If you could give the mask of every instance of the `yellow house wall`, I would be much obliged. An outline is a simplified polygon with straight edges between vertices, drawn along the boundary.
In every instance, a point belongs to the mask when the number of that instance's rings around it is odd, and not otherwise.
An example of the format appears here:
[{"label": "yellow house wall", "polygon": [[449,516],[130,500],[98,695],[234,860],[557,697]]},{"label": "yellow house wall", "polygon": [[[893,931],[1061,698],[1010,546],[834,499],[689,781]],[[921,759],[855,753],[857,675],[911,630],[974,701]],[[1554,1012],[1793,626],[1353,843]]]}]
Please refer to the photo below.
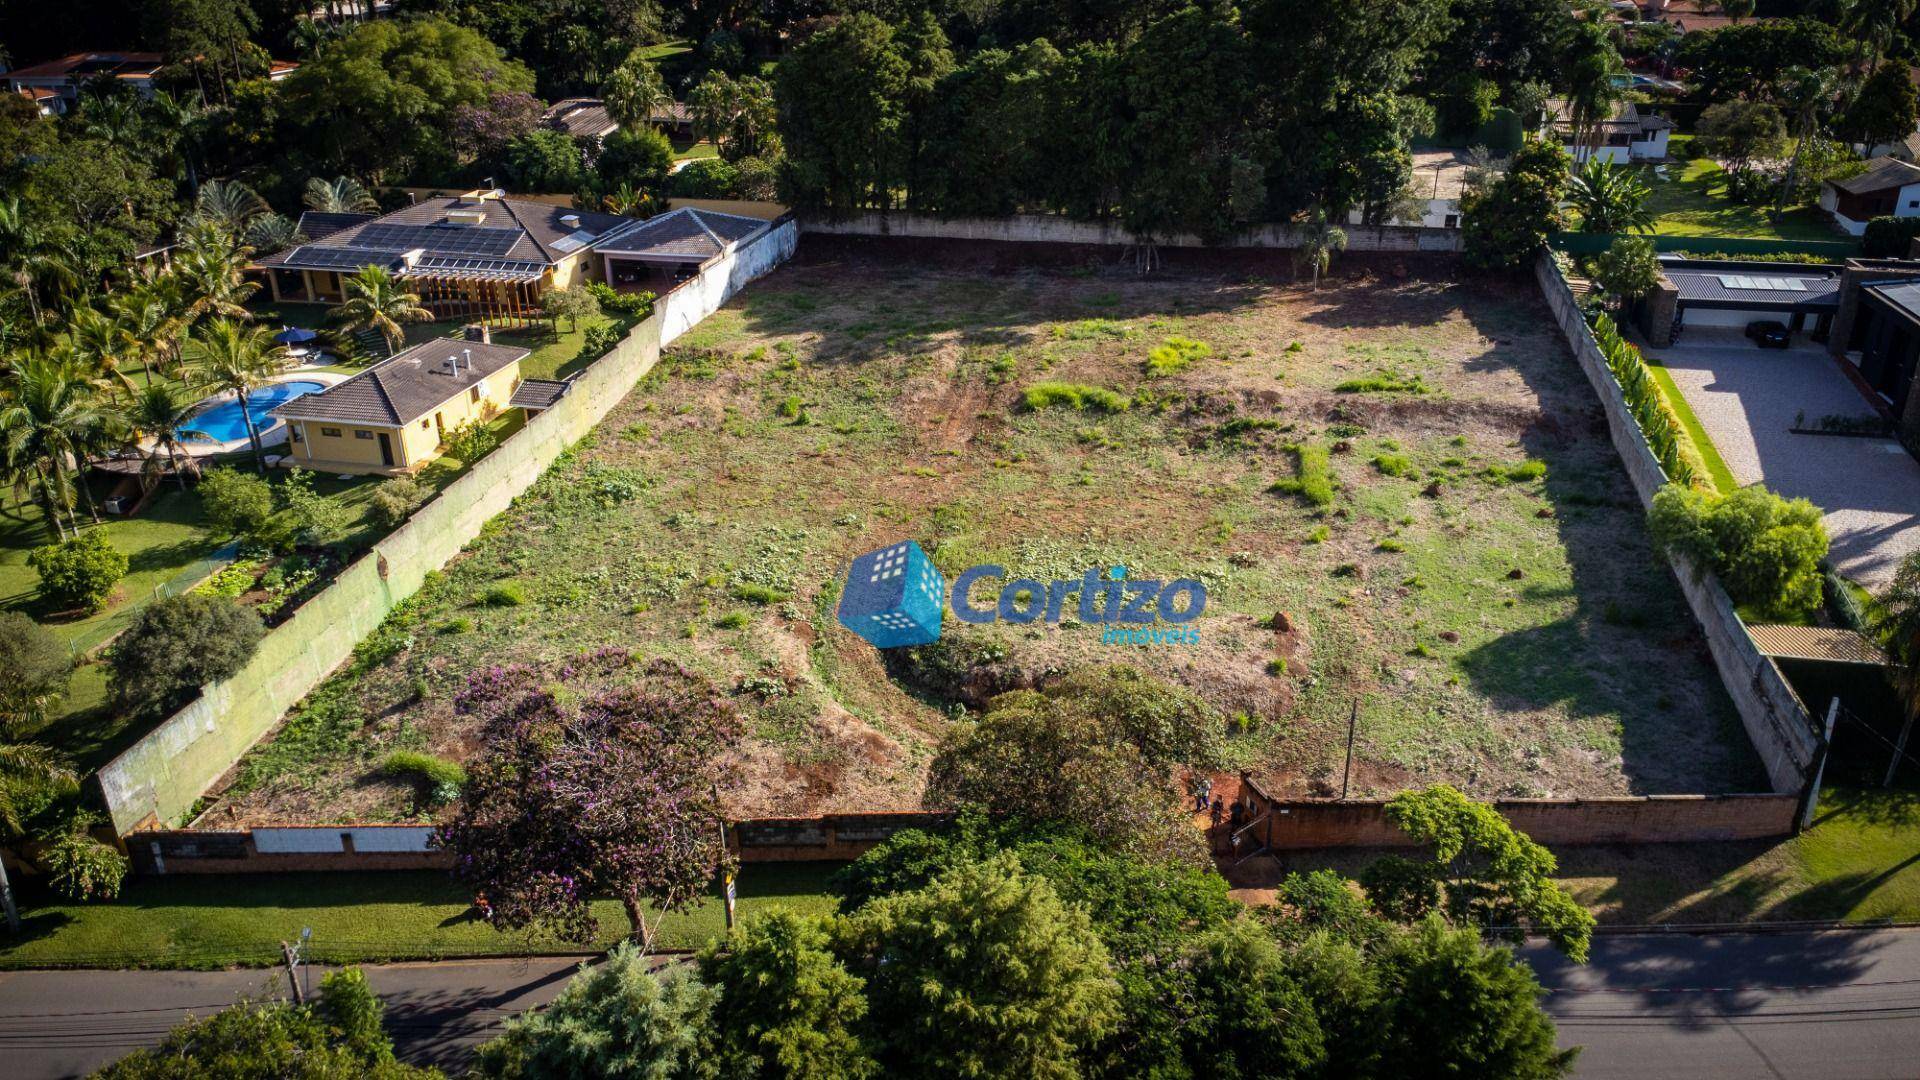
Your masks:
[{"label": "yellow house wall", "polygon": [[591,260],[585,251],[558,263],[552,269],[549,283],[551,288],[565,289],[584,280],[583,273]]},{"label": "yellow house wall", "polygon": [[[310,420],[293,422],[300,432],[301,440],[291,444],[295,458],[300,461],[366,465],[374,469],[383,468],[378,437],[379,433],[397,434],[391,429],[341,423],[326,423]],[[368,431],[373,437],[364,439],[356,437],[355,431]],[[338,437],[324,434],[323,429],[340,431]],[[395,439],[397,458],[399,440]]]},{"label": "yellow house wall", "polygon": [[[378,434],[384,431],[394,437],[394,469],[423,464],[436,456],[443,438],[470,420],[488,420],[504,409],[521,380],[517,362],[491,374],[477,386],[482,391],[479,402],[472,401],[468,387],[419,419],[399,429],[310,420],[298,421],[303,440],[292,445],[295,458],[304,462],[317,462],[329,465],[361,465],[375,471],[387,467],[381,460]],[[340,430],[339,437],[321,435],[322,427]],[[357,438],[355,430],[369,431],[373,438]]]}]

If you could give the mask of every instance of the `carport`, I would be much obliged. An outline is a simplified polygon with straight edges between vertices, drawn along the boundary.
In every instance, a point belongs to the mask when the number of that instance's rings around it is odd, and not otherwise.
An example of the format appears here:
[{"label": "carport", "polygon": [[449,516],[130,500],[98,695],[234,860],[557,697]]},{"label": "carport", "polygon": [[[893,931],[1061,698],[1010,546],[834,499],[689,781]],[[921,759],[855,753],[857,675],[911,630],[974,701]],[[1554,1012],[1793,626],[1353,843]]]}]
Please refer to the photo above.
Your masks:
[{"label": "carport", "polygon": [[1663,264],[1664,273],[1676,288],[1674,331],[1676,338],[1683,327],[1742,328],[1755,320],[1773,320],[1785,323],[1791,332],[1805,332],[1811,315],[1813,339],[1824,341],[1839,305],[1840,273],[1836,270],[1782,264],[1685,262]]}]

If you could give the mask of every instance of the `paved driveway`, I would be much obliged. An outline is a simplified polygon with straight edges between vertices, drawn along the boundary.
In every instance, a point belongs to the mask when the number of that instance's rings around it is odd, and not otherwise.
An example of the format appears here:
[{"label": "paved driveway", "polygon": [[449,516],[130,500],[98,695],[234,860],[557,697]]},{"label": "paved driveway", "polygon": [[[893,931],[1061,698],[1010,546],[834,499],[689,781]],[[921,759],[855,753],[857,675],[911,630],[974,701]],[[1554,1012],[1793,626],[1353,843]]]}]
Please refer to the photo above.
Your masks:
[{"label": "paved driveway", "polygon": [[1761,482],[1782,495],[1806,498],[1823,509],[1832,544],[1832,559],[1841,572],[1877,591],[1887,585],[1902,556],[1920,548],[1920,465],[1896,441],[1790,434],[1796,415],[1803,412],[1809,425],[1825,415],[1870,416],[1874,412],[1856,388],[1818,347],[1797,347],[1786,351],[1758,349],[1733,332],[1690,330],[1681,345],[1647,352],[1664,363],[1741,486]]}]

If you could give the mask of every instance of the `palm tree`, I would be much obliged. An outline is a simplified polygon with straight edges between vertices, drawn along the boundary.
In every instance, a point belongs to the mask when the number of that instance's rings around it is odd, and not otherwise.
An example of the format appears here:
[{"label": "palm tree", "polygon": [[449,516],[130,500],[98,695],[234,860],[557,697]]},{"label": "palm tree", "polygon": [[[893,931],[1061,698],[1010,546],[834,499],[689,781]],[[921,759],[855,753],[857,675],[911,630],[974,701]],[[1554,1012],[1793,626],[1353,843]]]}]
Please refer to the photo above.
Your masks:
[{"label": "palm tree", "polygon": [[1920,715],[1920,552],[1906,555],[1897,569],[1892,584],[1879,599],[1880,613],[1869,630],[1881,641],[1889,659],[1892,681],[1905,709],[1906,716],[1884,783],[1890,786],[1909,740],[1916,717]]},{"label": "palm tree", "polygon": [[366,329],[379,330],[392,352],[400,350],[405,338],[403,323],[432,321],[434,315],[424,307],[418,294],[406,291],[385,267],[370,265],[343,282],[344,301],[330,313],[329,319],[342,324],[342,330],[348,333]]},{"label": "palm tree", "polygon": [[653,196],[638,190],[630,183],[623,182],[617,189],[602,196],[602,206],[607,212],[622,216],[645,218],[652,216],[657,210],[657,205]]},{"label": "palm tree", "polygon": [[358,181],[344,175],[329,181],[316,177],[309,178],[303,200],[307,209],[327,213],[378,213],[379,206],[373,195]]},{"label": "palm tree", "polygon": [[1794,65],[1782,73],[1780,88],[1780,97],[1792,116],[1795,145],[1784,180],[1776,198],[1776,207],[1784,207],[1791,197],[1797,181],[1800,162],[1807,145],[1817,134],[1820,109],[1833,103],[1833,78],[1831,72]]},{"label": "palm tree", "polygon": [[241,237],[244,245],[254,253],[271,254],[305,242],[307,238],[299,230],[293,221],[277,213],[267,213],[255,217],[249,221]]},{"label": "palm tree", "polygon": [[79,277],[67,252],[51,241],[15,196],[0,201],[0,269],[4,269],[8,282],[26,299],[32,320],[38,325],[43,317],[41,292],[46,292],[49,298],[68,294],[79,285]]},{"label": "palm tree", "polygon": [[1562,64],[1562,74],[1569,86],[1567,99],[1573,130],[1576,161],[1592,155],[1599,125],[1610,114],[1621,93],[1615,77],[1624,71],[1620,56],[1606,27],[1598,21],[1575,21],[1571,42]]},{"label": "palm tree", "polygon": [[208,322],[188,339],[184,354],[186,362],[202,382],[213,388],[233,393],[242,404],[241,413],[258,471],[265,472],[259,433],[245,402],[250,393],[287,368],[291,361],[284,347],[274,342],[266,328],[246,325],[226,318],[217,318]]},{"label": "palm tree", "polygon": [[242,182],[211,180],[200,188],[195,200],[194,220],[217,225],[236,238],[244,235],[249,224],[257,217],[272,212],[263,198]]},{"label": "palm tree", "polygon": [[1870,75],[1876,70],[1880,58],[1885,56],[1897,32],[1914,15],[1916,0],[1847,0],[1841,14],[1840,29],[1858,41],[1860,59],[1867,60],[1863,74]]},{"label": "palm tree", "polygon": [[73,480],[68,467],[79,467],[111,415],[100,403],[101,384],[64,352],[26,357],[10,370],[0,394],[0,459],[25,485],[37,489],[53,540],[63,540],[79,527],[71,518]]},{"label": "palm tree", "polygon": [[183,319],[189,326],[207,317],[249,318],[245,303],[258,289],[259,285],[246,279],[247,249],[216,227],[191,228],[184,234],[170,271],[181,293]]},{"label": "palm tree", "polygon": [[184,430],[183,426],[197,406],[196,400],[179,386],[165,382],[146,386],[121,413],[132,440],[150,440],[151,444],[145,452],[143,476],[152,481],[164,468],[171,469],[181,490],[186,491],[185,471],[179,461],[184,452],[182,444],[188,441],[212,441],[211,437],[197,431]]},{"label": "palm tree", "polygon": [[173,368],[178,355],[179,340],[184,330],[184,306],[178,280],[169,273],[149,272],[137,272],[132,285],[110,297],[110,302],[133,341],[134,355],[142,365],[146,383],[152,385],[154,369],[158,368],[164,372]]},{"label": "palm tree", "polygon": [[1345,230],[1331,222],[1324,208],[1317,206],[1310,212],[1306,221],[1298,230],[1302,241],[1296,255],[1296,260],[1311,267],[1311,288],[1317,290],[1318,279],[1329,269],[1333,254],[1346,248],[1348,240]]},{"label": "palm tree", "polygon": [[127,326],[115,315],[106,314],[89,305],[76,307],[68,325],[68,338],[76,361],[131,393],[134,386],[122,367],[137,352],[137,344]]},{"label": "palm tree", "polygon": [[1620,234],[1632,231],[1647,232],[1652,231],[1652,217],[1646,207],[1649,189],[1633,168],[1614,165],[1602,158],[1594,157],[1585,161],[1571,176],[1566,197],[1582,217],[1580,231],[1587,233]]}]

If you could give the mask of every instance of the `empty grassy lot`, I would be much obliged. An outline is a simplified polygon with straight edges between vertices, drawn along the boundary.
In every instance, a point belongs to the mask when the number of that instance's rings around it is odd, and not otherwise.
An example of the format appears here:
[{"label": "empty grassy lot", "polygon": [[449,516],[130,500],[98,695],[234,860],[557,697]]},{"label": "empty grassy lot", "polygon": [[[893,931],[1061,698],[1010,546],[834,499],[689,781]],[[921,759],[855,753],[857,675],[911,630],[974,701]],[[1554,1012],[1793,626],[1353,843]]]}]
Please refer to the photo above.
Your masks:
[{"label": "empty grassy lot", "polygon": [[[1673,585],[1657,562],[1589,391],[1530,288],[1479,288],[1445,281],[1347,281],[1318,290],[1218,277],[967,271],[855,258],[781,269],[696,329],[605,421],[362,649],[363,657],[236,769],[205,822],[418,819],[413,785],[378,774],[385,754],[404,747],[467,759],[479,745],[450,700],[468,671],[486,664],[553,660],[610,643],[695,664],[733,691],[754,722],[729,799],[737,815],[910,808],[919,804],[925,765],[956,707],[836,625],[839,583],[850,557],[905,537],[919,539],[948,576],[982,561],[1046,581],[1122,564],[1132,577],[1199,577],[1210,589],[1198,646],[1105,646],[1089,624],[947,626],[954,682],[975,690],[1020,685],[1083,662],[1131,662],[1192,687],[1229,716],[1234,756],[1284,791],[1323,792],[1337,782],[1349,708],[1359,706],[1354,795],[1445,779],[1486,797],[1759,790],[1763,780]],[[1048,381],[1112,390],[1069,405],[1029,408],[1025,392]]]}]

